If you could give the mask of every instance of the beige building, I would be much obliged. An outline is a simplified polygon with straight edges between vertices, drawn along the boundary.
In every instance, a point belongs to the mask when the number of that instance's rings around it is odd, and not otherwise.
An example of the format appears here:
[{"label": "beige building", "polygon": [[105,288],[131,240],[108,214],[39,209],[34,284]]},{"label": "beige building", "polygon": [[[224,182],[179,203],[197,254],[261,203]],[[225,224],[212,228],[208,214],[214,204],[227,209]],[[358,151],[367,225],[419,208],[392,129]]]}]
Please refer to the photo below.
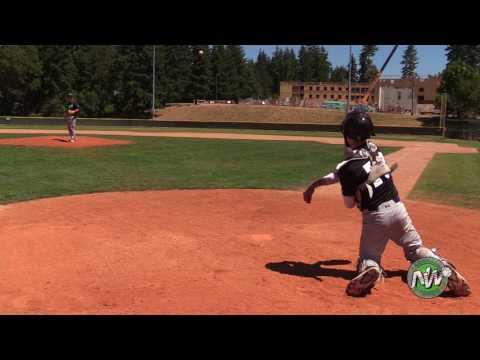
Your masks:
[{"label": "beige building", "polygon": [[[311,100],[316,100],[320,103],[327,101],[347,101],[348,95],[348,85],[343,83],[311,82],[280,82],[280,94],[279,99],[282,101]],[[351,100],[360,100],[368,91],[368,83],[356,83],[352,85]],[[369,101],[374,102],[375,100],[375,95]]]},{"label": "beige building", "polygon": [[[369,105],[379,109],[379,95],[381,95],[380,88],[388,89],[386,95],[393,101],[394,89],[398,89],[402,94],[400,99],[402,104],[400,107],[404,109],[411,108],[412,99],[411,90],[409,96],[411,105],[407,106],[405,97],[408,89],[413,89],[414,102],[414,108],[419,112],[426,111],[424,112],[433,111],[435,99],[442,79],[438,77],[433,77],[426,79],[417,79],[413,82],[408,79],[383,79],[379,81],[372,95],[369,100]],[[280,83],[280,92],[279,101],[288,104],[299,104],[303,102],[305,104],[320,105],[325,101],[341,101],[346,102],[348,97],[348,84],[344,83],[314,82],[296,82],[291,81]],[[369,83],[352,83],[351,101],[359,101],[368,91]],[[387,107],[381,106],[386,109]]]}]

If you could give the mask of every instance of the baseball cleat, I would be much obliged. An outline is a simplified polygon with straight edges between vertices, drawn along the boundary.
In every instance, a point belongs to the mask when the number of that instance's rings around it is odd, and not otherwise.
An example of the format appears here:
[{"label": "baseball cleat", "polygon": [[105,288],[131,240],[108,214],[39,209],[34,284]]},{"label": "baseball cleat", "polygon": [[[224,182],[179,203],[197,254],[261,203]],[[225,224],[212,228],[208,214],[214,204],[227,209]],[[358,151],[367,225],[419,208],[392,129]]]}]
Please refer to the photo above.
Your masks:
[{"label": "baseball cleat", "polygon": [[370,291],[381,277],[381,271],[375,267],[370,267],[357,276],[351,280],[346,289],[347,294],[351,296],[357,297],[365,295]]},{"label": "baseball cleat", "polygon": [[461,297],[470,295],[471,291],[470,287],[466,279],[457,271],[453,265],[449,264],[448,268],[451,270],[451,274],[448,279],[447,288],[449,290],[453,293],[453,295]]}]

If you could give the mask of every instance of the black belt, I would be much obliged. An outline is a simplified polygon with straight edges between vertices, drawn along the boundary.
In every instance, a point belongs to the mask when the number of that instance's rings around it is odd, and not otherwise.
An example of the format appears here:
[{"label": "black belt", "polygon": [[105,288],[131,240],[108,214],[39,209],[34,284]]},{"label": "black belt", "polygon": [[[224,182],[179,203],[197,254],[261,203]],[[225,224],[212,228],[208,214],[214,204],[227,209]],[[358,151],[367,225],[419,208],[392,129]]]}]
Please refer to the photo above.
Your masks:
[{"label": "black belt", "polygon": [[[382,205],[380,204],[376,206],[374,206],[368,207],[367,210],[371,212],[378,211],[379,205]],[[397,195],[392,199],[391,200],[392,200],[396,203],[400,202],[400,199],[398,195]],[[390,200],[386,200],[389,201],[390,201]]]}]

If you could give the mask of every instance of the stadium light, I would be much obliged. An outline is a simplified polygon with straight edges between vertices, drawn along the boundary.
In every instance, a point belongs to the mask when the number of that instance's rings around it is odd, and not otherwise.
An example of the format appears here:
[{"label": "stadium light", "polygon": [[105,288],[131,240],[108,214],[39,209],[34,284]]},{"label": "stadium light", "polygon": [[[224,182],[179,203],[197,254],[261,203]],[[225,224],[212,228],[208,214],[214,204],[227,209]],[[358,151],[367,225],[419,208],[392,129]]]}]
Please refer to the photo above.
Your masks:
[{"label": "stadium light", "polygon": [[152,120],[154,119],[155,109],[155,45],[153,45],[153,51],[152,70],[153,75],[152,78]]},{"label": "stadium light", "polygon": [[349,67],[348,86],[348,93],[346,110],[346,114],[348,114],[350,105],[351,91],[351,85],[352,59],[352,45],[349,45]]}]

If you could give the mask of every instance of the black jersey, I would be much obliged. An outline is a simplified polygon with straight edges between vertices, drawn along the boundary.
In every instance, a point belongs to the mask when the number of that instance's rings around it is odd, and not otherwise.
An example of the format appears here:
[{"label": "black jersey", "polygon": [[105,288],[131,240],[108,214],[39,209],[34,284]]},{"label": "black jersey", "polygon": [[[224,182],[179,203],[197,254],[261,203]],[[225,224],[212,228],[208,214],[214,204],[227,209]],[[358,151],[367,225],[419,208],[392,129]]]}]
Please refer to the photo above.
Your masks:
[{"label": "black jersey", "polygon": [[[79,104],[77,102],[71,103],[72,102],[68,102],[64,105],[65,111],[71,110],[75,110],[80,109]],[[78,117],[79,113],[78,111],[74,116],[74,117]]]},{"label": "black jersey", "polygon": [[[376,180],[370,187],[370,192],[367,188],[361,191],[362,199],[360,206],[361,210],[365,209],[374,210],[382,203],[391,200],[399,201],[398,192],[394,184],[392,175],[391,173],[387,173]],[[338,171],[338,175],[340,180],[343,196],[354,196],[360,184],[364,183],[367,179],[371,169],[371,163],[369,159],[354,159],[347,161]]]}]

